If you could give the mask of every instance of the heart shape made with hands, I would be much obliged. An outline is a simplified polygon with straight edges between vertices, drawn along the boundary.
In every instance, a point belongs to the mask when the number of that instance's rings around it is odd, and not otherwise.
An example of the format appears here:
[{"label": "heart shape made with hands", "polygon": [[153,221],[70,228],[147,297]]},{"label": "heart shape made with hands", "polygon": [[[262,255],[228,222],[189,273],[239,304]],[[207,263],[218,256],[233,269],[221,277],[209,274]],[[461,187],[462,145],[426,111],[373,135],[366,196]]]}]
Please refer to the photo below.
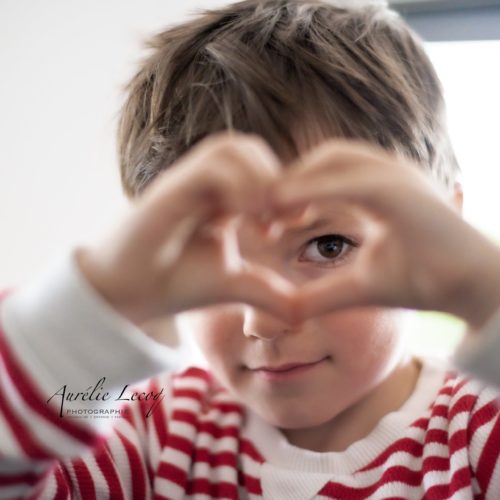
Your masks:
[{"label": "heart shape made with hands", "polygon": [[[305,320],[343,308],[370,304],[368,298],[358,284],[359,272],[351,266],[348,270],[336,268],[335,272],[325,273],[321,278],[311,279],[304,283],[295,284],[272,267],[262,263],[266,258],[265,252],[271,245],[279,245],[285,232],[305,228],[319,219],[327,211],[332,212],[331,204],[311,202],[302,207],[292,209],[288,212],[275,217],[268,213],[257,216],[239,214],[229,218],[218,228],[212,227],[210,231],[221,243],[225,271],[229,274],[253,276],[260,275],[258,286],[261,290],[267,285],[272,289],[272,293],[265,293],[279,303],[269,305],[269,311],[280,316],[292,325]],[[245,238],[245,255],[241,247],[242,239],[241,232],[242,228],[252,236]],[[353,206],[352,211],[357,212]]]},{"label": "heart shape made with hands", "polygon": [[[282,169],[274,163],[265,174],[266,161],[251,175],[232,176],[232,182],[213,181],[210,200],[216,199],[212,220],[208,214],[201,230],[211,232],[216,244],[205,246],[214,250],[214,259],[206,259],[205,274],[200,276],[201,290],[187,289],[186,297],[197,295],[199,300],[193,307],[221,303],[245,303],[265,310],[294,323],[342,309],[354,307],[377,306],[422,309],[441,307],[439,275],[454,265],[449,253],[450,239],[443,231],[443,227],[455,227],[457,235],[462,235],[461,220],[448,204],[442,189],[421,169],[401,158],[376,147],[351,141],[337,141],[323,143],[294,163]],[[265,245],[276,244],[287,227],[304,226],[316,218],[335,218],[343,210],[359,221],[356,253],[346,263],[324,271],[320,276],[294,283],[281,271],[264,259]],[[243,256],[239,231],[240,227],[249,227],[257,235],[254,247],[254,259]],[[198,253],[186,266],[188,274],[202,254]],[[347,234],[333,223],[334,234]],[[463,244],[463,238],[456,237],[453,245]],[[183,280],[177,280],[186,288]]]}]

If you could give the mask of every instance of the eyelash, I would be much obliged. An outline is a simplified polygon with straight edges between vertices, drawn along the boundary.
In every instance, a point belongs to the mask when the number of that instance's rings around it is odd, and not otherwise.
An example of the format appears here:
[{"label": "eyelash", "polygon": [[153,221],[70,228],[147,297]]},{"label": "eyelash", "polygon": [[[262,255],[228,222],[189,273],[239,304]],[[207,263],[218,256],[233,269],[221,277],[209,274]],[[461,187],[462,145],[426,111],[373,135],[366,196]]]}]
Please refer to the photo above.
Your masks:
[{"label": "eyelash", "polygon": [[[328,240],[340,240],[342,245],[342,249],[339,255],[331,259],[325,257],[321,257],[327,260],[317,261],[312,260],[321,264],[331,265],[335,265],[343,261],[351,252],[353,248],[357,248],[359,245],[352,240],[342,235],[336,234],[326,234],[312,239],[305,245],[305,249],[304,253],[311,244],[319,242],[322,240],[330,241]],[[350,246],[346,251],[346,245]],[[302,258],[299,260],[311,260]]]}]

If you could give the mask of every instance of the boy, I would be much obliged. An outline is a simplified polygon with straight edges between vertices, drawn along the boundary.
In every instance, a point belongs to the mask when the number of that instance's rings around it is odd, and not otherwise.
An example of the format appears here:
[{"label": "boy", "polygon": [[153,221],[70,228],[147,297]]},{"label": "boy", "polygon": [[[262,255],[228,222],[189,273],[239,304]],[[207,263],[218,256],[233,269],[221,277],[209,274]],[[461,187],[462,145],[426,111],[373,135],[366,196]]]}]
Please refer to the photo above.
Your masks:
[{"label": "boy", "polygon": [[[126,191],[137,200],[122,224],[104,242],[92,248],[78,248],[70,258],[25,289],[8,294],[2,302],[1,483],[2,497],[77,498],[455,498],[499,498],[498,464],[500,423],[495,391],[427,361],[405,354],[397,308],[437,309],[461,316],[477,332],[457,360],[479,373],[482,360],[492,381],[500,380],[487,356],[499,345],[500,250],[459,218],[460,192],[455,180],[457,169],[445,130],[440,85],[421,47],[398,17],[381,6],[346,8],[314,1],[247,0],[206,14],[158,35],[152,42],[153,52],[131,83],[120,126],[121,173]],[[140,327],[155,319],[174,316],[194,333],[209,363],[210,372],[197,368],[153,378],[146,389],[130,390],[127,385],[173,368],[177,351],[154,342]],[[116,412],[116,401],[130,401],[112,430],[99,428],[91,418],[76,425],[67,412]],[[253,132],[263,138],[237,132],[215,133],[225,129]]]}]

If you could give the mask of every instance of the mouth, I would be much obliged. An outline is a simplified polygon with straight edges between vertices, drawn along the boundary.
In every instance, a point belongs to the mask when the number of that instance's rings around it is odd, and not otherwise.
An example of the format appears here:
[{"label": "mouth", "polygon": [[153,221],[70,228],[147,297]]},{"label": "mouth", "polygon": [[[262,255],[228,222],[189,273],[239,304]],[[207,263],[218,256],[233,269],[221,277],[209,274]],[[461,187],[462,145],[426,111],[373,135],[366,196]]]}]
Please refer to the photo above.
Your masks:
[{"label": "mouth", "polygon": [[295,377],[310,371],[327,360],[329,356],[324,357],[312,362],[302,362],[290,363],[274,366],[263,366],[255,368],[248,368],[249,371],[267,380],[274,381],[284,380]]}]

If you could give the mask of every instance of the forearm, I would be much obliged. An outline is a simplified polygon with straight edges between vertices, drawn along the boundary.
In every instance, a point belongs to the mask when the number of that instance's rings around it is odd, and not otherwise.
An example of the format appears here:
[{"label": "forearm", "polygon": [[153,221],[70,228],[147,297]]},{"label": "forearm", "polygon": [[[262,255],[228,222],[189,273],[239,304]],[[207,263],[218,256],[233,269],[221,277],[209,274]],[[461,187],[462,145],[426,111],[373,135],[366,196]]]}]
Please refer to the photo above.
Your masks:
[{"label": "forearm", "polygon": [[[75,455],[98,441],[101,433],[105,432],[110,419],[91,419],[74,420],[60,412],[66,409],[96,409],[121,405],[123,401],[114,401],[124,387],[173,367],[178,354],[148,338],[145,334],[115,313],[88,285],[76,266],[72,256],[58,264],[29,286],[12,293],[4,299],[1,305],[2,353],[5,369],[0,380],[3,403],[1,415],[7,425],[3,426],[4,439],[0,440],[0,454],[6,457],[31,459],[56,458]],[[88,391],[103,378],[101,393],[109,392],[107,400],[97,398],[97,391]],[[70,392],[88,393],[85,398],[82,394],[70,403],[63,398]]]}]

